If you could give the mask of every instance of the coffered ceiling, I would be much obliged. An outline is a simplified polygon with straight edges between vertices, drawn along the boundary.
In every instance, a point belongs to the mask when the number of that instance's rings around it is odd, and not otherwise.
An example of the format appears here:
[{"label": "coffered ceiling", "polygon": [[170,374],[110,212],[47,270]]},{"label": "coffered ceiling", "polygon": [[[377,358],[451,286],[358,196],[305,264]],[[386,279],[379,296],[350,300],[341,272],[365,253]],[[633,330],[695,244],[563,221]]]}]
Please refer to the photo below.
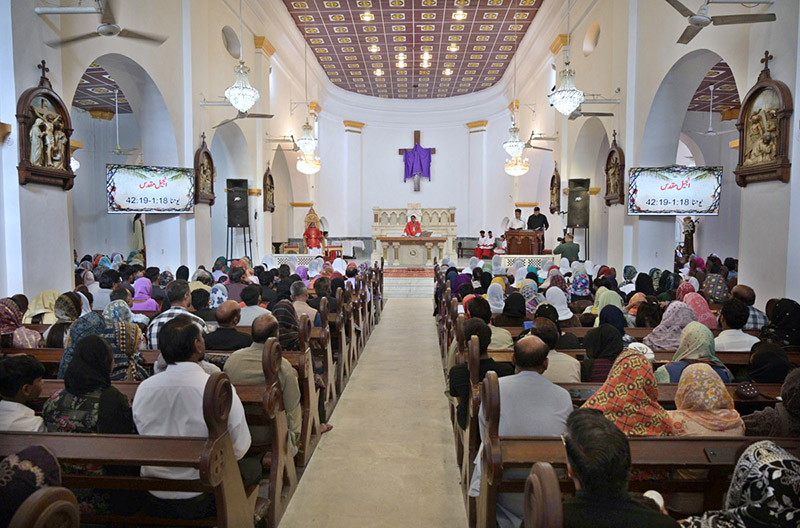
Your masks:
[{"label": "coffered ceiling", "polygon": [[[357,93],[385,98],[414,99],[445,97],[468,94],[488,88],[499,81],[508,67],[513,66],[512,59],[517,45],[526,33],[544,0],[283,0],[288,11],[330,80],[339,87]],[[422,64],[424,52],[431,54],[427,64]]]},{"label": "coffered ceiling", "polygon": [[713,112],[720,112],[733,109],[738,109],[741,105],[734,77],[730,67],[726,62],[721,60],[708,72],[698,87],[694,95],[688,108],[689,111],[708,111],[710,98],[710,86],[714,84],[714,93]]},{"label": "coffered ceiling", "polygon": [[[115,94],[115,89],[119,89],[117,83],[103,67],[93,61],[84,73],[79,82],[72,104],[74,106],[88,111],[100,110],[114,113],[115,108],[114,100]],[[118,95],[119,99],[119,114],[132,113],[132,109],[121,90]]]}]

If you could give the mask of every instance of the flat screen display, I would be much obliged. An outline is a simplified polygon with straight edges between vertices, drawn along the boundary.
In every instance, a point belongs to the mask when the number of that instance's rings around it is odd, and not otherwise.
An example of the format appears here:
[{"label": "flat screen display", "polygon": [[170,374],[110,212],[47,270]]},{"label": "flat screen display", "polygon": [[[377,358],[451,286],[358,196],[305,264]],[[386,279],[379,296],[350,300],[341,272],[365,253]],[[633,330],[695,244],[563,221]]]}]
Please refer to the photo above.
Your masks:
[{"label": "flat screen display", "polygon": [[190,168],[161,167],[133,165],[107,164],[107,196],[109,213],[145,213],[149,214],[166,213],[194,213],[194,170]]},{"label": "flat screen display", "polygon": [[629,172],[628,215],[680,215],[707,216],[719,214],[722,167],[700,167],[673,166],[669,167],[643,167],[631,168]]}]

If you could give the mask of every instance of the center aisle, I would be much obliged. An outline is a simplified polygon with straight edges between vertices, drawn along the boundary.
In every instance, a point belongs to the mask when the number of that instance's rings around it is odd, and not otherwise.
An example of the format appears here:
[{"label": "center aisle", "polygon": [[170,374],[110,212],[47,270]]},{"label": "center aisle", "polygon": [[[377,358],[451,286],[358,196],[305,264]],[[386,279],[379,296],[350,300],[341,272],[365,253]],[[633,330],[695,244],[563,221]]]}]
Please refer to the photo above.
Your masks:
[{"label": "center aisle", "polygon": [[351,528],[355,526],[382,527],[464,528],[467,524],[453,442],[435,325],[430,298],[392,298],[388,302],[330,421],[334,429],[324,435],[307,468],[280,524],[280,528],[306,528],[314,526]]}]

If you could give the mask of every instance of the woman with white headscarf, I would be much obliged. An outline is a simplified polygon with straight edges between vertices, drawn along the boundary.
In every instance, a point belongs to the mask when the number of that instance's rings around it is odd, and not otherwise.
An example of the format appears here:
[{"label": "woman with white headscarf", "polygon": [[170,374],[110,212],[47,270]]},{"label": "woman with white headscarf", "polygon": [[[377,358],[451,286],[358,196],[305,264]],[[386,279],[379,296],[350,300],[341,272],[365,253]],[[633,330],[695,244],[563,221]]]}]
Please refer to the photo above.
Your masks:
[{"label": "woman with white headscarf", "polygon": [[502,262],[502,257],[498,255],[492,256],[492,276],[499,277],[506,276],[506,271],[504,267],[503,269]]},{"label": "woman with white headscarf", "polygon": [[347,263],[343,258],[339,257],[334,260],[332,265],[334,272],[340,273],[343,277],[345,275],[347,267]]},{"label": "woman with white headscarf", "polygon": [[289,265],[291,273],[294,274],[299,264],[299,262],[298,257],[294,255],[290,255],[288,258],[287,263]]},{"label": "woman with white headscarf", "polygon": [[505,304],[503,288],[499,283],[492,283],[487,290],[486,298],[490,306],[492,314],[502,314]]},{"label": "woman with white headscarf", "polygon": [[313,280],[320,275],[323,265],[323,260],[320,258],[316,258],[309,263],[307,272],[309,279]]},{"label": "woman with white headscarf", "polygon": [[559,320],[559,324],[562,328],[569,327],[581,327],[580,321],[576,315],[569,308],[566,295],[560,288],[548,288],[545,295],[547,302],[555,307],[558,313]]},{"label": "woman with white headscarf", "polygon": [[559,267],[562,274],[562,275],[566,276],[567,273],[572,273],[572,269],[570,265],[569,260],[566,258],[562,258]]},{"label": "woman with white headscarf", "polygon": [[265,267],[266,270],[270,270],[278,268],[277,267],[272,254],[266,254],[262,259],[262,263]]},{"label": "woman with white headscarf", "polygon": [[469,263],[467,267],[464,272],[467,273],[472,273],[472,272],[475,268],[479,266],[479,260],[478,258],[474,256],[470,258]]},{"label": "woman with white headscarf", "polygon": [[516,270],[515,275],[515,280],[514,287],[518,289],[522,287],[522,283],[526,278],[528,273],[527,268],[523,267]]}]

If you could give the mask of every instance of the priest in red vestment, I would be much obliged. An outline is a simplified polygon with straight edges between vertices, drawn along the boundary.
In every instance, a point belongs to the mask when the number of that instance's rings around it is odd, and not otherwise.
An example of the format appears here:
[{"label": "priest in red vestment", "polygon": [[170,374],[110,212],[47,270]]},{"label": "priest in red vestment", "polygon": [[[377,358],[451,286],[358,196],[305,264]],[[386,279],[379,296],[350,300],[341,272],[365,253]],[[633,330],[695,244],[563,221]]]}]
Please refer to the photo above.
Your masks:
[{"label": "priest in red vestment", "polygon": [[321,254],[322,252],[323,233],[316,227],[314,222],[311,222],[305,231],[303,236],[307,251],[310,254]]},{"label": "priest in red vestment", "polygon": [[412,215],[404,230],[403,236],[421,236],[421,224],[416,221],[415,215]]}]

